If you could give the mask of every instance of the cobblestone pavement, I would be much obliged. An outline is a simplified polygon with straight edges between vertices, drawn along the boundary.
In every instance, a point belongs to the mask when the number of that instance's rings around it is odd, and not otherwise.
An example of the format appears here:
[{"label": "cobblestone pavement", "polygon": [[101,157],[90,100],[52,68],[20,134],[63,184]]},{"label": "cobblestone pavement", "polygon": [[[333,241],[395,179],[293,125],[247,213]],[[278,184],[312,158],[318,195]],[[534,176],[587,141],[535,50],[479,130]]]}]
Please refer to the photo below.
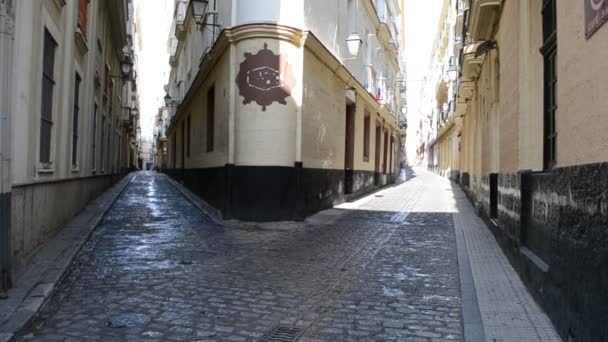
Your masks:
[{"label": "cobblestone pavement", "polygon": [[[46,308],[28,330],[17,337],[20,341],[257,341],[278,325],[301,329],[300,341],[462,341],[460,297],[455,239],[451,213],[423,211],[422,202],[433,202],[426,195],[425,183],[417,177],[400,186],[398,191],[384,191],[351,208],[335,222],[328,225],[309,225],[291,229],[228,228],[214,225],[160,174],[143,175],[139,174],[109,212],[75,261],[73,266]],[[119,328],[111,318],[128,313],[142,314],[144,326]]]}]

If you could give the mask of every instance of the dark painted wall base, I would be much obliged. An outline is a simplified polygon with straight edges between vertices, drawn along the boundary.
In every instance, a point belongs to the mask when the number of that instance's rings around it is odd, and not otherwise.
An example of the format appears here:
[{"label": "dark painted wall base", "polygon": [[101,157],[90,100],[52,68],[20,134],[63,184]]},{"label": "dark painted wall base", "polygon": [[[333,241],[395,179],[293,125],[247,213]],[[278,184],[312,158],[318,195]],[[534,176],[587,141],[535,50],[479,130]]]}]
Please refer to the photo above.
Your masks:
[{"label": "dark painted wall base", "polygon": [[544,173],[521,172],[516,174],[498,174],[498,227],[489,221],[490,212],[484,205],[481,215],[486,221],[522,279],[544,308],[563,338],[571,338],[575,341],[608,341],[608,292],[608,162],[560,168]]},{"label": "dark painted wall base", "polygon": [[11,239],[10,234],[11,210],[11,192],[0,194],[0,291],[7,291],[12,286],[10,277],[11,271],[10,251],[11,251],[10,243]]},{"label": "dark painted wall base", "polygon": [[223,167],[200,169],[173,169],[163,170],[166,174],[179,181],[213,206],[219,209],[226,219],[234,218],[242,220],[257,221],[300,220],[314,213],[331,207],[344,201],[346,181],[352,181],[352,197],[362,195],[390,182],[397,175],[379,175],[372,171],[351,171],[349,176],[344,170],[304,168],[302,163],[297,163],[292,167],[266,166],[241,166],[227,165]]}]

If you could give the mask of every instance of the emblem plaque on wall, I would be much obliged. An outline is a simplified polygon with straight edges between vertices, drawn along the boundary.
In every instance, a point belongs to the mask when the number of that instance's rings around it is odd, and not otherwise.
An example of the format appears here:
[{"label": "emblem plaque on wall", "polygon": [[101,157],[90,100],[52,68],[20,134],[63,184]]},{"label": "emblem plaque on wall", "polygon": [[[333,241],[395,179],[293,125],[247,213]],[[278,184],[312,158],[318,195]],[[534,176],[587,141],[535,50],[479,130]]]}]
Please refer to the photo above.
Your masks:
[{"label": "emblem plaque on wall", "polygon": [[604,24],[608,21],[608,0],[585,0],[585,33],[587,40]]},{"label": "emblem plaque on wall", "polygon": [[266,112],[266,108],[276,101],[280,104],[287,105],[286,98],[291,96],[291,92],[296,83],[292,68],[284,54],[274,54],[265,43],[263,49],[258,51],[255,55],[250,53],[244,53],[245,60],[240,65],[240,69],[236,81],[239,91],[240,96],[244,97],[243,104],[247,104],[255,101],[258,105],[262,106],[262,110]]}]

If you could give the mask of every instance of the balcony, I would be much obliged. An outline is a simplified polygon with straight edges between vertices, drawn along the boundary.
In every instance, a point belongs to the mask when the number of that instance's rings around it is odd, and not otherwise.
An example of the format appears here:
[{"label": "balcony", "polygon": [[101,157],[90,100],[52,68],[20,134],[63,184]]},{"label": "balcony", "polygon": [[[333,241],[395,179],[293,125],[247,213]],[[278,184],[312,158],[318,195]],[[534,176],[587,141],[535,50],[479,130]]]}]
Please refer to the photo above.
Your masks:
[{"label": "balcony", "polygon": [[390,11],[389,6],[385,0],[369,0],[364,3],[367,5],[368,11],[372,16],[376,16],[378,20],[377,27],[378,35],[381,41],[388,42],[392,38],[397,41],[398,29],[393,21],[392,15]]},{"label": "balcony", "polygon": [[500,13],[502,4],[502,0],[474,0],[471,5],[470,16],[468,26],[469,32],[473,41],[484,41],[491,40],[493,37]]},{"label": "balcony", "polygon": [[184,24],[185,22],[188,5],[188,1],[186,0],[179,0],[176,4],[175,14],[176,24],[176,35],[181,39],[186,30]]},{"label": "balcony", "polygon": [[462,52],[462,76],[467,79],[471,79],[474,80],[478,78],[481,71],[481,67],[484,59],[484,55],[476,57],[475,55],[478,47],[481,43],[473,43],[465,46]]},{"label": "balcony", "polygon": [[172,37],[171,39],[170,37],[169,48],[170,58],[169,62],[172,67],[175,67],[177,64],[177,59],[176,54],[177,56],[177,50],[178,42],[177,38]]}]

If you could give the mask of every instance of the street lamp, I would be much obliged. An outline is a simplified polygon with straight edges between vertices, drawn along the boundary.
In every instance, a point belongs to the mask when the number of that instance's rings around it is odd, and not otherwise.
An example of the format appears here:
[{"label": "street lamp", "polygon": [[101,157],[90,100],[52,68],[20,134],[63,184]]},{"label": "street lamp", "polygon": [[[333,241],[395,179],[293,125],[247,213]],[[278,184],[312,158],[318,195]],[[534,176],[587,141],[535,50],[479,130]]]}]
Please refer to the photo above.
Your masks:
[{"label": "street lamp", "polygon": [[129,55],[125,55],[125,56],[121,62],[121,75],[111,75],[110,77],[114,79],[115,78],[120,78],[124,80],[127,80],[132,71],[133,67],[134,64],[132,59]]},{"label": "street lamp", "polygon": [[169,93],[166,93],[165,97],[164,98],[165,106],[169,108],[174,107],[175,107],[176,103],[176,101],[172,100],[171,95],[170,97]]},{"label": "street lamp", "polygon": [[204,15],[205,17],[205,10],[204,10],[208,3],[208,0],[194,0],[191,2],[193,6],[193,16],[197,25],[199,26],[203,25]]},{"label": "street lamp", "polygon": [[362,44],[362,40],[360,36],[355,32],[354,32],[349,36],[347,37],[346,41],[348,50],[352,57],[358,57],[358,56],[360,52],[360,48]]},{"label": "street lamp", "polygon": [[121,63],[121,70],[124,78],[128,78],[132,70],[134,64],[130,56],[128,56],[127,54]]}]

